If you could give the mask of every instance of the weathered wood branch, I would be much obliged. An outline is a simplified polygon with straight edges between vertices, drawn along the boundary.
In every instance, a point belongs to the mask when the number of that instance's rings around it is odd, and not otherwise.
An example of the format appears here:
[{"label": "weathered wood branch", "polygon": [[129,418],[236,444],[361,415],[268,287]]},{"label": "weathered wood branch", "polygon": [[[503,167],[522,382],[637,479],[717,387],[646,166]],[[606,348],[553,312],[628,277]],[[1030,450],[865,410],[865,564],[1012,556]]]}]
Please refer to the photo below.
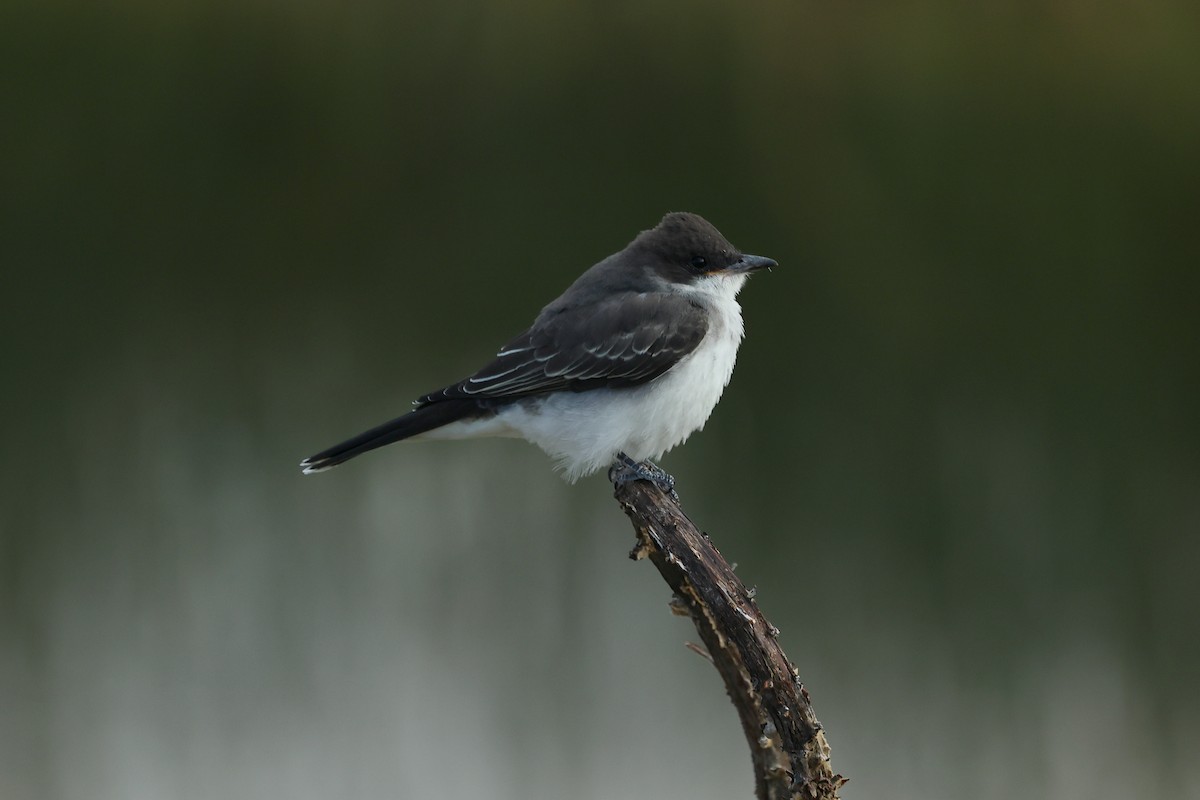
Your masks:
[{"label": "weathered wood branch", "polygon": [[837,800],[838,790],[847,780],[832,771],[829,745],[797,672],[778,644],[779,631],[760,612],[754,598],[705,534],[683,513],[677,501],[651,482],[635,481],[615,486],[615,496],[634,526],[639,541],[629,556],[634,559],[649,558],[674,592],[677,604],[690,615],[738,713],[751,752],[758,800]]}]

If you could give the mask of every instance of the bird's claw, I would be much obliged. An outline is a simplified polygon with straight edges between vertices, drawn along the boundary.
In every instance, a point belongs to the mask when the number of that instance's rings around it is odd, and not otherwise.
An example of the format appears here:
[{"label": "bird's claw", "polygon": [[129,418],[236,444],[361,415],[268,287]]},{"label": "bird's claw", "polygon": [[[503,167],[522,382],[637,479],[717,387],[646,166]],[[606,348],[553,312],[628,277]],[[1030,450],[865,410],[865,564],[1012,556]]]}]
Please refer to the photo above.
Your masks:
[{"label": "bird's claw", "polygon": [[617,454],[617,459],[609,469],[609,479],[618,489],[635,481],[646,481],[652,483],[670,497],[673,501],[678,502],[680,498],[675,489],[675,478],[661,468],[650,461],[637,462],[622,452]]}]

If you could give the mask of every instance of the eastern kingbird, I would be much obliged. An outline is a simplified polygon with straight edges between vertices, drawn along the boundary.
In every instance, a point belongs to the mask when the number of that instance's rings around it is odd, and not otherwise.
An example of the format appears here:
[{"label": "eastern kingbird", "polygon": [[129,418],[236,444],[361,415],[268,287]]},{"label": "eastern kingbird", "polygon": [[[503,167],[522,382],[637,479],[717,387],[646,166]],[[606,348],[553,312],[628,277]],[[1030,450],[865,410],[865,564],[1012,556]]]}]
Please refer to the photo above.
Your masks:
[{"label": "eastern kingbird", "polygon": [[634,477],[674,483],[653,465],[636,463],[657,458],[703,427],[731,377],[744,328],[736,296],[751,272],[778,265],[770,258],[743,254],[706,220],[692,213],[670,213],[654,228],[640,233],[626,248],[589,268],[559,297],[542,310],[530,328],[502,347],[493,361],[468,378],[417,399],[412,411],[301,461],[304,474],[323,471],[370,450],[407,438],[454,439],[490,436],[525,438],[551,455],[569,482],[614,463],[636,470]]}]

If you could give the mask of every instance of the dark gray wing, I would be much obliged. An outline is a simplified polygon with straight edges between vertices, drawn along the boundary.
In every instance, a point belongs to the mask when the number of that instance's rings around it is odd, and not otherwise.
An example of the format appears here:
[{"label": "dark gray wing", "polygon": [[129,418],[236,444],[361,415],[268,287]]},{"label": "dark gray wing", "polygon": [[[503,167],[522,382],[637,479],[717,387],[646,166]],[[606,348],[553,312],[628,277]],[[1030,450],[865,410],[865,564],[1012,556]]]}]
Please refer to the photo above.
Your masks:
[{"label": "dark gray wing", "polygon": [[658,378],[696,348],[708,330],[705,311],[682,296],[666,293],[628,294],[594,305],[570,308],[540,317],[533,327],[503,346],[494,360],[466,380],[419,398],[417,406],[449,398],[507,399],[556,391],[584,391],[604,387],[631,387]]}]

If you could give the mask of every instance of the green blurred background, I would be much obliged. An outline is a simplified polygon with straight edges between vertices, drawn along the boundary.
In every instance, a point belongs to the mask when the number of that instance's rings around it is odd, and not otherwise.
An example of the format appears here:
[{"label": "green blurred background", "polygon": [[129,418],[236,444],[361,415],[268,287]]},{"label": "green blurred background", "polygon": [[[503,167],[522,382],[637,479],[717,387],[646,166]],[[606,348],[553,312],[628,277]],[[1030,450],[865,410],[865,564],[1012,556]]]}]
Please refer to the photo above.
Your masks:
[{"label": "green blurred background", "polygon": [[750,759],[715,672],[681,645],[694,636],[650,566],[625,561],[632,534],[601,476],[566,486],[540,452],[520,442],[438,443],[391,448],[321,477],[300,478],[299,458],[405,410],[410,398],[469,373],[584,269],[674,209],[701,212],[739,246],[781,262],[742,293],[749,334],[732,384],[705,431],[662,462],[678,477],[686,508],[738,564],[806,680],[851,798],[1200,798],[1200,358],[1200,13],[1194,3],[964,3],[648,2],[275,3],[15,0],[0,10],[0,245],[5,303],[0,322],[4,406],[0,490],[0,798],[749,798]]}]

